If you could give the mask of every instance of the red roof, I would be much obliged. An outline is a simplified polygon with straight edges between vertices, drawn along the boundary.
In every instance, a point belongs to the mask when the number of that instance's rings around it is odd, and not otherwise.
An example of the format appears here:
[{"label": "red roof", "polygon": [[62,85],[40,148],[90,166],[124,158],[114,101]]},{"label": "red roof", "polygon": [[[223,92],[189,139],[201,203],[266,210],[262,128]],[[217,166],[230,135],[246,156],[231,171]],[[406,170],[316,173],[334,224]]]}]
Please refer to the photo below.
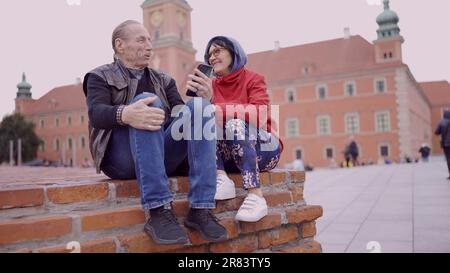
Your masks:
[{"label": "red roof", "polygon": [[49,113],[63,111],[67,111],[87,109],[86,100],[85,96],[82,89],[82,83],[77,85],[69,85],[55,88],[50,91],[40,98],[34,101],[31,107],[26,107],[24,115],[31,115]]},{"label": "red roof", "polygon": [[430,102],[431,106],[448,105],[450,105],[450,85],[448,81],[437,81],[433,82],[426,82],[420,83],[421,88],[423,89],[426,96]]},{"label": "red roof", "polygon": [[[278,51],[273,50],[249,54],[249,62],[247,67],[265,76],[267,82],[290,81],[305,78],[312,76],[319,76],[330,75],[367,69],[389,67],[402,65],[402,62],[394,62],[383,64],[375,64],[375,52],[374,45],[370,43],[359,35],[355,35],[347,39],[341,38],[279,49]],[[304,74],[304,68],[309,66],[309,74]]]}]

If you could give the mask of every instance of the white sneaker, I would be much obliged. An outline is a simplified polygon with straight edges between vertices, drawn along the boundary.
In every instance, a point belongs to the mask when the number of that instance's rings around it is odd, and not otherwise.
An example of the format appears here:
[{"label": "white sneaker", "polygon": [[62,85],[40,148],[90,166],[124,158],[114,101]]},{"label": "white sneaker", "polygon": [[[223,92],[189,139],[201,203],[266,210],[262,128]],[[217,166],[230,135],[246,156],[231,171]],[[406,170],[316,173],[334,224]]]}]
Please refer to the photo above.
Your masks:
[{"label": "white sneaker", "polygon": [[265,198],[264,198],[252,193],[249,193],[237,213],[235,219],[239,221],[250,222],[256,222],[268,214],[268,209],[267,204]]},{"label": "white sneaker", "polygon": [[218,176],[217,174],[217,185],[215,197],[215,200],[222,200],[231,199],[236,197],[236,191],[234,181],[231,180],[227,175],[223,174],[219,174]]}]

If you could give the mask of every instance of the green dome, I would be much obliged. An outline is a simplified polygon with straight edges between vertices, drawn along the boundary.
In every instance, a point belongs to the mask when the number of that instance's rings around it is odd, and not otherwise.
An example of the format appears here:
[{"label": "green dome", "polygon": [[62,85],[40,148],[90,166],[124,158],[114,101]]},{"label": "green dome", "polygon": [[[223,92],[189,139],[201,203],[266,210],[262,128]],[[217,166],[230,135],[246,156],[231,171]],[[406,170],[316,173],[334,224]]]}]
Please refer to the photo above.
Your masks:
[{"label": "green dome", "polygon": [[22,83],[21,81],[18,85],[17,83],[18,92],[17,90],[17,97],[15,98],[22,99],[31,99],[32,95],[31,91],[30,91],[32,87],[26,80],[26,76],[25,73],[23,73],[22,78]]},{"label": "green dome", "polygon": [[21,90],[27,89],[31,89],[33,87],[26,81],[26,77],[25,73],[23,73],[22,78],[22,83],[21,81],[18,85],[17,83],[17,88]]},{"label": "green dome", "polygon": [[389,0],[384,0],[383,2],[384,6],[384,10],[376,19],[377,24],[379,25],[379,29],[377,31],[379,40],[380,39],[381,39],[399,36],[400,34],[400,29],[398,25],[399,20],[399,16],[393,11],[389,8]]},{"label": "green dome", "polygon": [[389,0],[384,0],[383,2],[384,6],[384,10],[376,19],[376,20],[379,25],[386,24],[397,24],[399,21],[399,17],[394,11],[390,10],[389,5]]},{"label": "green dome", "polygon": [[382,13],[376,18],[376,22],[380,25],[385,24],[396,24],[399,22],[399,18],[397,14],[393,11],[388,9],[389,10],[386,10]]}]

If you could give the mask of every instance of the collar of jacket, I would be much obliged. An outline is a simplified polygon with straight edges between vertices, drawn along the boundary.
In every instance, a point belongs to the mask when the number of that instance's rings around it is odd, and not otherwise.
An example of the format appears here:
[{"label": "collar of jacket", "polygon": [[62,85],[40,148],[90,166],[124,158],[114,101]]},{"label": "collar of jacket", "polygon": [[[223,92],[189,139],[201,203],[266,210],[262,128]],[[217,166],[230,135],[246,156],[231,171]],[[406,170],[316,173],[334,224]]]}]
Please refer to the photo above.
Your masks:
[{"label": "collar of jacket", "polygon": [[[129,90],[130,94],[127,99],[127,103],[128,105],[135,96],[138,83],[138,79],[133,79],[131,78],[127,69],[123,63],[117,58],[113,64],[113,68],[111,73],[106,73],[106,77],[109,84],[113,83],[118,89],[122,89],[129,86]],[[166,113],[170,113],[170,108],[166,94],[163,89],[164,84],[162,80],[157,77],[152,69],[146,67],[145,70],[148,70],[150,78],[151,83],[155,89],[154,92],[161,100],[166,109],[165,108]],[[112,79],[108,79],[109,76]]]}]

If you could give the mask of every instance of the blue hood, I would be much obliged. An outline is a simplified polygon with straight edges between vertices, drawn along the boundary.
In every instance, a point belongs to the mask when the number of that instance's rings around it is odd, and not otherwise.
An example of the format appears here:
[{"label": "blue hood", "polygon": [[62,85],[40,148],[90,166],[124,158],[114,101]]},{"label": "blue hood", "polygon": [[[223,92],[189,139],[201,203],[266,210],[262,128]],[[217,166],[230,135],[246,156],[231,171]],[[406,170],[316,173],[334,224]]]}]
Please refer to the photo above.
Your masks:
[{"label": "blue hood", "polygon": [[[245,52],[241,46],[238,41],[230,37],[220,36],[216,36],[209,41],[207,45],[206,50],[205,52],[208,53],[210,48],[214,41],[220,40],[221,41],[225,42],[232,50],[233,64],[232,62],[230,73],[234,72],[245,66],[247,63],[247,56]],[[205,63],[209,63],[209,61],[205,56]]]}]

